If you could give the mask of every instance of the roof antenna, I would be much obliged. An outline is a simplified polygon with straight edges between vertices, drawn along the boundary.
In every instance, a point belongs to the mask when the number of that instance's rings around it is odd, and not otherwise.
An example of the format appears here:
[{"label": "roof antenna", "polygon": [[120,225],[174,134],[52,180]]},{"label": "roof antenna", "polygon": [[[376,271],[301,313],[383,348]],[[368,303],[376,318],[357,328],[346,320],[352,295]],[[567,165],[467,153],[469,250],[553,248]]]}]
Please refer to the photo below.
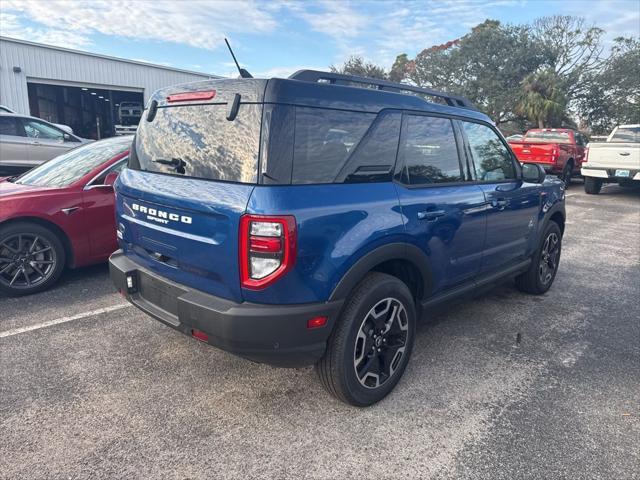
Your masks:
[{"label": "roof antenna", "polygon": [[231,54],[239,72],[241,78],[253,78],[253,76],[246,70],[240,67],[231,47],[227,39],[225,38],[224,40]]}]

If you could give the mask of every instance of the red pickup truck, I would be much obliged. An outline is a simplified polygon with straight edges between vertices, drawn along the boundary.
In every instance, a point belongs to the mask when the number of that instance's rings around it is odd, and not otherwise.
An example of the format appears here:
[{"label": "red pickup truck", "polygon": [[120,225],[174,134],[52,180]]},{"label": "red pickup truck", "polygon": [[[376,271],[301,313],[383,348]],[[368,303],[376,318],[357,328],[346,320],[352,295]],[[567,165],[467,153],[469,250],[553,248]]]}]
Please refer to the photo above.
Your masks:
[{"label": "red pickup truck", "polygon": [[571,129],[557,129],[547,128],[529,130],[521,140],[509,141],[511,148],[520,162],[536,163],[541,165],[547,172],[557,175],[568,185],[573,174],[579,175],[582,163],[585,157],[586,145],[588,141],[584,135]]}]

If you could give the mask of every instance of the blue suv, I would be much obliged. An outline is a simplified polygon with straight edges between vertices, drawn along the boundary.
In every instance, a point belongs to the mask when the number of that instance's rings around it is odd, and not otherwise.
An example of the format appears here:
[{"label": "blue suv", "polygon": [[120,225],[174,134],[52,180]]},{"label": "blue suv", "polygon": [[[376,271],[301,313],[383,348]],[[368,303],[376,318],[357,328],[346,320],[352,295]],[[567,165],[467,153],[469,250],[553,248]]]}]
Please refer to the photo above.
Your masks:
[{"label": "blue suv", "polygon": [[564,183],[532,164],[521,165],[488,117],[474,109],[466,99],[436,91],[359,77],[304,70],[287,79],[222,79],[177,86],[156,92],[146,108],[136,134],[128,165],[116,183],[117,232],[120,249],[110,257],[110,274],[117,288],[137,307],[167,325],[204,342],[253,361],[288,367],[315,365],[321,382],[336,398],[354,405],[367,406],[385,397],[398,382],[410,358],[418,318],[435,305],[512,277],[522,291],[540,295],[550,288],[557,271],[565,222]]}]

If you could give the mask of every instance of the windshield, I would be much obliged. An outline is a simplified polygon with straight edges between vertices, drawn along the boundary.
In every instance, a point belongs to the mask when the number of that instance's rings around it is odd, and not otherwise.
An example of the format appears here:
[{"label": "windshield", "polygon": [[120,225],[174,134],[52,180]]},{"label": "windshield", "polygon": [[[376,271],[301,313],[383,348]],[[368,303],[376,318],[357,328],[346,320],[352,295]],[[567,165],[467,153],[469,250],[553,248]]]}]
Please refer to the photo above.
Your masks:
[{"label": "windshield", "polygon": [[619,127],[609,142],[620,143],[640,143],[640,125],[635,127]]},{"label": "windshield", "polygon": [[212,180],[218,180],[242,183],[257,183],[259,143],[262,109],[262,104],[241,104],[236,117],[232,120],[227,120],[227,105],[217,104],[159,107],[154,119],[150,122],[145,120],[140,122],[136,136],[134,151],[131,156],[129,165],[131,169]]},{"label": "windshield", "polygon": [[548,131],[530,131],[525,135],[524,140],[525,142],[546,143],[571,143],[570,137],[568,132]]},{"label": "windshield", "polygon": [[72,184],[93,170],[114,157],[128,150],[130,143],[130,138],[122,137],[88,144],[69,151],[27,172],[17,179],[14,183],[27,185],[49,187],[65,187]]}]

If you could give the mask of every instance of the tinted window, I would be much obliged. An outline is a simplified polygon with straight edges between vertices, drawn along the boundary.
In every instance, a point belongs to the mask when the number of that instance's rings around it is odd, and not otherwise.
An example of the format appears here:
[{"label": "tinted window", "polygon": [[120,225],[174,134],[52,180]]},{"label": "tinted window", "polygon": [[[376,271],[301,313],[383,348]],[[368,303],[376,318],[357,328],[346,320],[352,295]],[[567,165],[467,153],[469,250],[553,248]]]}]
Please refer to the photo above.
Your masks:
[{"label": "tinted window", "polygon": [[49,125],[39,121],[35,120],[24,119],[23,122],[24,126],[27,136],[31,138],[35,138],[57,140],[63,140],[64,136],[63,132]]},{"label": "tinted window", "polygon": [[516,174],[514,164],[510,152],[495,132],[490,128],[481,124],[466,122],[461,122],[468,140],[476,173],[476,178],[481,181],[496,181],[516,178]]},{"label": "tinted window", "polygon": [[640,127],[619,127],[609,142],[620,143],[640,143]]},{"label": "tinted window", "polygon": [[0,135],[23,136],[24,138],[25,134],[24,129],[22,129],[18,122],[16,118],[12,117],[8,117],[0,116]]},{"label": "tinted window", "polygon": [[130,146],[130,139],[115,138],[83,145],[38,166],[19,177],[16,183],[29,185],[55,187],[62,187],[70,185],[111,159],[127,150]]},{"label": "tinted window", "polygon": [[333,183],[337,177],[350,154],[358,144],[375,118],[376,114],[296,107],[295,120],[295,131],[292,179],[293,184],[316,183]]},{"label": "tinted window", "polygon": [[402,181],[407,184],[415,185],[463,181],[453,127],[450,119],[435,117],[409,115],[405,117],[399,155],[403,166]]},{"label": "tinted window", "polygon": [[208,179],[256,184],[262,104],[241,104],[237,115],[233,121],[226,120],[227,105],[204,105],[165,107],[158,108],[156,115],[151,123],[143,119],[140,123],[137,131],[135,143],[135,154],[130,157],[130,168],[140,170]]},{"label": "tinted window", "polygon": [[571,143],[570,134],[566,132],[548,131],[530,131],[525,134],[524,140],[525,142],[540,143]]},{"label": "tinted window", "polygon": [[391,181],[397,152],[402,117],[400,112],[380,115],[358,146],[353,152],[337,177],[338,182],[354,183]]}]

